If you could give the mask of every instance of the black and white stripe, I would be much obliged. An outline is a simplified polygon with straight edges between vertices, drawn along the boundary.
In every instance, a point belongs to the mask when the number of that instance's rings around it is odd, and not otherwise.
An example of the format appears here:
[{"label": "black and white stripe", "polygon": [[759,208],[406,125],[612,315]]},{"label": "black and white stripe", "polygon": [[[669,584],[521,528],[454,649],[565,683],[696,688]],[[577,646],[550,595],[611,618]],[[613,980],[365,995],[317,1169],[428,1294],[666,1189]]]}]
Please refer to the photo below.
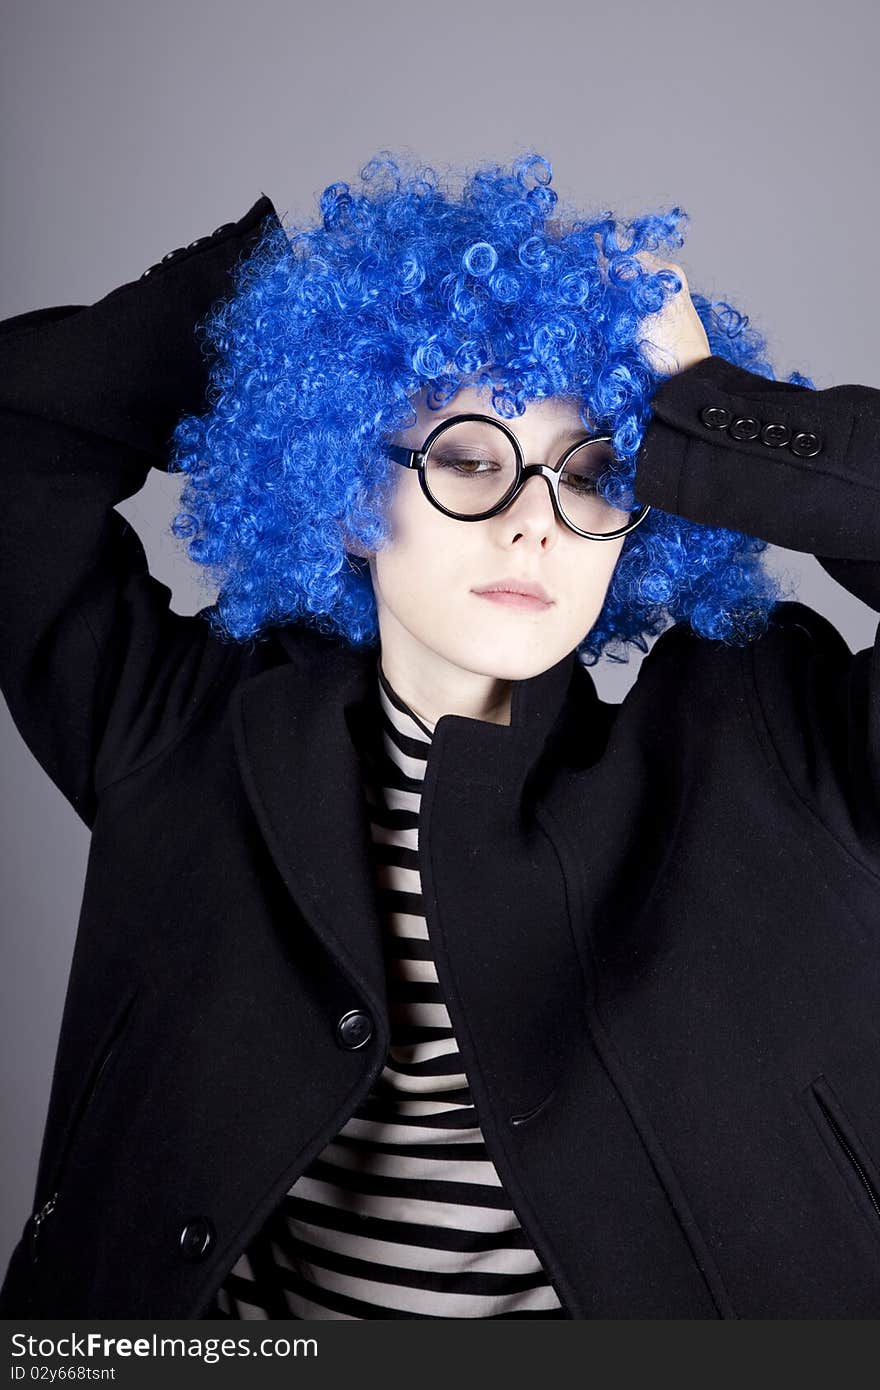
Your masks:
[{"label": "black and white stripe", "polygon": [[527,1241],[486,1150],[434,964],[422,902],[418,857],[418,826],[422,784],[433,730],[398,697],[378,664],[382,748],[365,783],[375,856],[379,909],[384,931],[391,1041],[385,1067],[366,1102],[295,1183],[252,1244],[229,1273],[208,1316],[253,1319],[273,1317],[309,1319],[416,1318],[541,1318],[565,1316],[556,1293]]}]

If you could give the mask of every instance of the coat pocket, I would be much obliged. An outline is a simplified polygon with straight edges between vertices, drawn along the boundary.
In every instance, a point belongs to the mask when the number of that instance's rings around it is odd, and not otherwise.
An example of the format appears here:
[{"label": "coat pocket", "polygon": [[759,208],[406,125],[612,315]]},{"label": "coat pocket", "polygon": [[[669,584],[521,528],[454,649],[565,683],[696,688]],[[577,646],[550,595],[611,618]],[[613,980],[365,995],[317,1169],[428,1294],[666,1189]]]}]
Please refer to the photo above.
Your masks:
[{"label": "coat pocket", "polygon": [[856,1131],[837,1094],[824,1074],[820,1073],[811,1081],[802,1094],[810,1114],[827,1148],[859,1206],[880,1237],[880,1175],[872,1158]]},{"label": "coat pocket", "polygon": [[75,1141],[98,1093],[107,1079],[111,1061],[117,1055],[121,1041],[128,1027],[141,986],[136,984],[126,995],[117,1011],[95,1060],[88,1083],[74,1109],[48,1184],[50,1195],[30,1216],[30,1254],[32,1263],[37,1261],[46,1221],[50,1218],[60,1198],[67,1162]]}]

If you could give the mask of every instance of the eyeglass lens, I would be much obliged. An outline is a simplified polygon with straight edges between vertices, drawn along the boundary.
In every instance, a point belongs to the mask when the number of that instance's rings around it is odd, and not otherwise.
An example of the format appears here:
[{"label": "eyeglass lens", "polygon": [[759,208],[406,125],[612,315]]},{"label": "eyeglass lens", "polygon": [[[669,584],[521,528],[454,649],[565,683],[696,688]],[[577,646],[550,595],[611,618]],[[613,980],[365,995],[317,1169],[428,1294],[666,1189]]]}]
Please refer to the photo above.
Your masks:
[{"label": "eyeglass lens", "polygon": [[[489,421],[456,421],[438,435],[429,450],[425,471],[426,484],[433,498],[446,509],[461,516],[478,516],[490,511],[512,493],[516,480],[516,456],[512,442],[502,430]],[[610,442],[599,440],[585,443],[570,456],[560,476],[558,495],[560,507],[568,520],[579,529],[596,534],[616,531],[631,520],[631,513],[599,492],[599,483],[616,459]],[[604,483],[612,481],[610,473]]]}]

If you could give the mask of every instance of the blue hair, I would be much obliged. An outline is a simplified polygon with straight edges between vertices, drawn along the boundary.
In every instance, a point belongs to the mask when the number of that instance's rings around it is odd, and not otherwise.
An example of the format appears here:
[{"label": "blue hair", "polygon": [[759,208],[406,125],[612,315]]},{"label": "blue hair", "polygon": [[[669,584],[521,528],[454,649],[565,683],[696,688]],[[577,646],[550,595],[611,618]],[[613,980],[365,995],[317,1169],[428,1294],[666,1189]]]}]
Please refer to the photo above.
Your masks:
[{"label": "blue hair", "polygon": [[[433,168],[409,168],[385,151],[360,170],[361,189],[340,181],[324,188],[315,225],[286,226],[267,218],[254,250],[233,269],[233,293],[215,303],[199,327],[211,360],[206,413],[181,417],[174,431],[168,471],[188,474],[171,530],[220,592],[206,615],[220,638],[244,642],[283,622],[300,621],[362,647],[379,643],[378,619],[368,562],[345,549],[354,540],[371,553],[391,539],[387,514],[400,469],[382,450],[390,435],[415,423],[413,398],[423,390],[432,409],[447,403],[464,384],[489,388],[494,410],[507,419],[522,414],[528,401],[562,394],[578,401],[585,424],[611,434],[620,466],[616,485],[630,488],[658,377],[637,345],[639,324],[682,286],[672,271],[647,272],[633,253],[680,248],[688,216],[680,207],[636,217],[622,227],[610,212],[586,219],[572,208],[563,217],[548,161],[534,152],[514,161],[509,172],[495,164],[467,172],[459,196],[440,186]],[[697,635],[741,646],[761,634],[782,592],[759,560],[768,542],[733,531],[707,527],[655,508],[624,541],[601,612],[577,650],[585,664],[627,660],[627,643],[644,651],[669,620],[688,622]],[[764,338],[735,307],[690,291],[713,353],[775,381]],[[600,278],[596,232],[608,261],[608,278]],[[793,372],[788,381],[813,388],[812,380]]]}]

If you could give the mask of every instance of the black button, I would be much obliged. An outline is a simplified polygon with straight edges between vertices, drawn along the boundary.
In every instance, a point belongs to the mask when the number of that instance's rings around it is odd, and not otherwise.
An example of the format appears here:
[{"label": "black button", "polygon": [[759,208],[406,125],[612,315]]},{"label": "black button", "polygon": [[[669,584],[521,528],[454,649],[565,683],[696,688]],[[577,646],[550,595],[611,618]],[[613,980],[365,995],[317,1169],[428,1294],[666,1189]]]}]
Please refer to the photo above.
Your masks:
[{"label": "black button", "polygon": [[753,440],[757,438],[760,432],[760,422],[751,417],[737,417],[731,423],[729,433],[732,437],[738,440]]},{"label": "black button", "polygon": [[215,237],[230,229],[236,225],[234,222],[229,222],[222,224],[211,233],[212,237]]},{"label": "black button", "polygon": [[822,439],[817,435],[810,432],[801,432],[795,435],[790,445],[791,452],[800,457],[811,457],[819,453],[822,447]]},{"label": "black button", "polygon": [[731,418],[731,413],[726,408],[718,406],[707,406],[702,409],[700,418],[708,427],[721,429],[725,428],[730,424]]},{"label": "black button", "polygon": [[351,1010],[341,1017],[337,1024],[337,1038],[341,1046],[351,1051],[364,1045],[370,1038],[373,1032],[372,1023],[369,1015],[359,1010]]},{"label": "black button", "polygon": [[767,446],[776,447],[787,444],[791,437],[791,431],[786,425],[779,423],[767,423],[761,431],[761,439]]},{"label": "black button", "polygon": [[[141,274],[140,278],[145,278],[162,266],[177,259],[189,250],[211,241],[216,232],[210,236],[202,236],[189,243],[184,247],[179,247],[165,254],[160,261],[150,266]],[[219,232],[235,225],[234,223],[229,223],[218,229]]]},{"label": "black button", "polygon": [[180,1236],[180,1249],[183,1257],[189,1260],[197,1260],[203,1258],[214,1243],[215,1232],[213,1224],[209,1218],[204,1216],[196,1216],[190,1220],[183,1226]]}]

